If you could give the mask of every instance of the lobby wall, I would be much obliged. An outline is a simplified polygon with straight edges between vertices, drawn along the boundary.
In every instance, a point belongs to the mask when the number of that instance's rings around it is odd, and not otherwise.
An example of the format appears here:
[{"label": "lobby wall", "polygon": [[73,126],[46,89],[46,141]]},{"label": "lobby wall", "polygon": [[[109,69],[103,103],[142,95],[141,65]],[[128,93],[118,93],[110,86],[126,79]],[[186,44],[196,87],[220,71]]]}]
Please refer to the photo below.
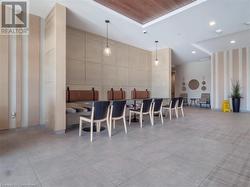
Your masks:
[{"label": "lobby wall", "polygon": [[217,52],[212,55],[211,71],[212,77],[211,81],[212,85],[211,88],[212,92],[211,103],[213,109],[221,109],[222,102],[225,98],[231,100],[230,98],[232,86],[232,81],[239,81],[241,86],[242,99],[241,106],[241,111],[250,111],[250,47],[240,48],[236,49]]},{"label": "lobby wall", "polygon": [[[201,93],[210,93],[211,89],[211,62],[212,61],[208,60],[207,61],[197,62],[193,62],[185,64],[183,64],[175,66],[176,76],[175,96],[180,96],[181,93],[186,93],[188,94],[188,98],[199,98],[201,97]],[[191,80],[194,79],[198,80],[200,84],[198,89],[194,90],[191,90],[188,86],[189,81]],[[203,91],[201,89],[202,85],[202,81],[206,80],[206,86],[207,90]],[[184,81],[185,85],[186,91],[182,90],[183,85],[182,85]]]},{"label": "lobby wall", "polygon": [[110,40],[110,45],[112,53],[111,56],[107,57],[103,55],[103,50],[105,46],[105,38],[97,35],[73,28],[67,26],[67,32],[66,69],[66,77],[67,85],[71,89],[90,89],[93,87],[99,91],[100,99],[107,99],[107,91],[112,88],[117,89],[123,88],[126,92],[126,97],[131,98],[131,91],[135,88],[139,90],[151,89],[151,70],[152,72],[151,52],[141,49],[116,41]]},{"label": "lobby wall", "polygon": [[0,107],[1,111],[0,118],[0,130],[31,126],[40,124],[40,54],[40,24],[41,20],[40,17],[30,14],[29,17],[29,35],[18,36],[12,35],[0,37],[1,58],[0,69],[0,87],[1,91],[0,98]]}]

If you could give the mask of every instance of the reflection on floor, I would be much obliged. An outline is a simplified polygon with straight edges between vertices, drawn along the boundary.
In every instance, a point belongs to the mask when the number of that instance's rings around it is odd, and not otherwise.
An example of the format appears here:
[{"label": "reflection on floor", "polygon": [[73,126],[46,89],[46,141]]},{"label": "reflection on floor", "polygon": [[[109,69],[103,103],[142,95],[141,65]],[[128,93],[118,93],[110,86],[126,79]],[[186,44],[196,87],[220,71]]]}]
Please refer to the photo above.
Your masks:
[{"label": "reflection on floor", "polygon": [[243,187],[250,186],[250,114],[244,114],[222,113],[199,109],[186,109],[186,117],[170,121],[165,119],[164,126],[160,125],[160,120],[156,120],[157,124],[151,128],[148,119],[144,121],[144,126],[141,130],[138,124],[133,124],[127,129],[129,134],[125,135],[122,124],[117,126],[110,141],[106,130],[99,134],[95,134],[93,143],[89,143],[89,134],[85,131],[82,137],[78,137],[77,130],[70,131],[65,135],[55,135],[43,128],[35,128],[13,131],[6,133],[0,133],[0,184],[27,184],[35,186],[44,186],[59,187],[68,186],[73,187],[82,186],[90,187],[97,186],[133,186],[195,187],[228,187],[232,186]]}]

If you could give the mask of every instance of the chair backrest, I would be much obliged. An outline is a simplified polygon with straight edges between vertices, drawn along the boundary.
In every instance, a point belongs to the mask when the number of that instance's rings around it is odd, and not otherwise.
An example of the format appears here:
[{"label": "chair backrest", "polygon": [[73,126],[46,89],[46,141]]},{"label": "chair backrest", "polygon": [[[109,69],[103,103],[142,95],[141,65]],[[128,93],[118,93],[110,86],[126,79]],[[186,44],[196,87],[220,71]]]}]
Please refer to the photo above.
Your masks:
[{"label": "chair backrest", "polygon": [[184,101],[183,97],[179,97],[178,102],[178,107],[182,107],[183,105],[183,101]]},{"label": "chair backrest", "polygon": [[203,102],[210,102],[210,93],[202,93],[201,96],[200,101]]},{"label": "chair backrest", "polygon": [[154,111],[160,111],[163,101],[163,99],[154,99]]},{"label": "chair backrest", "polygon": [[152,104],[152,99],[147,99],[143,100],[143,106],[142,111],[143,113],[148,112],[149,112],[150,108]]},{"label": "chair backrest", "polygon": [[188,98],[188,94],[186,93],[182,93],[181,92],[180,97],[184,98]]},{"label": "chair backrest", "polygon": [[93,105],[94,107],[94,115],[93,119],[96,120],[100,120],[106,118],[108,114],[108,110],[110,105],[110,102],[108,101],[96,101],[96,103],[95,101]]},{"label": "chair backrest", "polygon": [[115,100],[117,101],[113,101],[112,104],[112,109],[111,114],[112,112],[112,117],[119,117],[123,116],[125,107],[126,105],[126,100],[119,100],[121,101]]},{"label": "chair backrest", "polygon": [[172,98],[171,102],[172,100],[171,107],[172,108],[176,108],[178,106],[178,102],[179,98]]}]

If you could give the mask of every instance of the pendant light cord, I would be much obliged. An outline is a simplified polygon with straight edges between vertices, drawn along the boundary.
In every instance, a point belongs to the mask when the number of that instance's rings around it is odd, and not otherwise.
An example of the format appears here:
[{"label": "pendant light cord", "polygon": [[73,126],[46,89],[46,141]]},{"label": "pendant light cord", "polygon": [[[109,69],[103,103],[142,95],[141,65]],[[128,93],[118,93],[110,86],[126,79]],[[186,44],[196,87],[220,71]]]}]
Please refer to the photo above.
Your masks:
[{"label": "pendant light cord", "polygon": [[108,41],[108,26],[109,22],[107,21],[106,20],[107,25],[106,30],[106,35],[107,33],[106,38],[106,47],[108,47],[109,46]]}]

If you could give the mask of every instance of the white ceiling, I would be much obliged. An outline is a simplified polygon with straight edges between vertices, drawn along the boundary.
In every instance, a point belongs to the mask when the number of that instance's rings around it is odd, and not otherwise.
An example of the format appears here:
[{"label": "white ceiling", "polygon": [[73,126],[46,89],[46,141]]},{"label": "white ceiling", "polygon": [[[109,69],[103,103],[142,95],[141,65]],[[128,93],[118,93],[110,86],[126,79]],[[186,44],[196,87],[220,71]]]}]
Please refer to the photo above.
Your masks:
[{"label": "white ceiling", "polygon": [[[174,63],[177,64],[195,61],[209,57],[210,53],[220,50],[250,45],[250,27],[242,23],[250,21],[250,0],[199,0],[201,3],[171,16],[165,16],[164,19],[160,19],[144,26],[95,2],[92,0],[30,0],[30,12],[40,16],[45,17],[56,2],[63,4],[68,8],[67,19],[67,25],[104,36],[105,36],[106,26],[104,22],[105,19],[110,19],[110,38],[119,41],[148,50],[154,50],[154,41],[159,39],[159,47],[164,48],[168,47],[173,49],[174,53]],[[216,21],[216,25],[212,27],[207,23],[212,20]],[[224,33],[218,34],[214,31],[217,29],[222,29]],[[230,44],[230,40],[237,40],[235,45]],[[142,30],[148,30],[147,35],[143,34]],[[196,55],[191,53],[192,49],[196,51]]]}]

